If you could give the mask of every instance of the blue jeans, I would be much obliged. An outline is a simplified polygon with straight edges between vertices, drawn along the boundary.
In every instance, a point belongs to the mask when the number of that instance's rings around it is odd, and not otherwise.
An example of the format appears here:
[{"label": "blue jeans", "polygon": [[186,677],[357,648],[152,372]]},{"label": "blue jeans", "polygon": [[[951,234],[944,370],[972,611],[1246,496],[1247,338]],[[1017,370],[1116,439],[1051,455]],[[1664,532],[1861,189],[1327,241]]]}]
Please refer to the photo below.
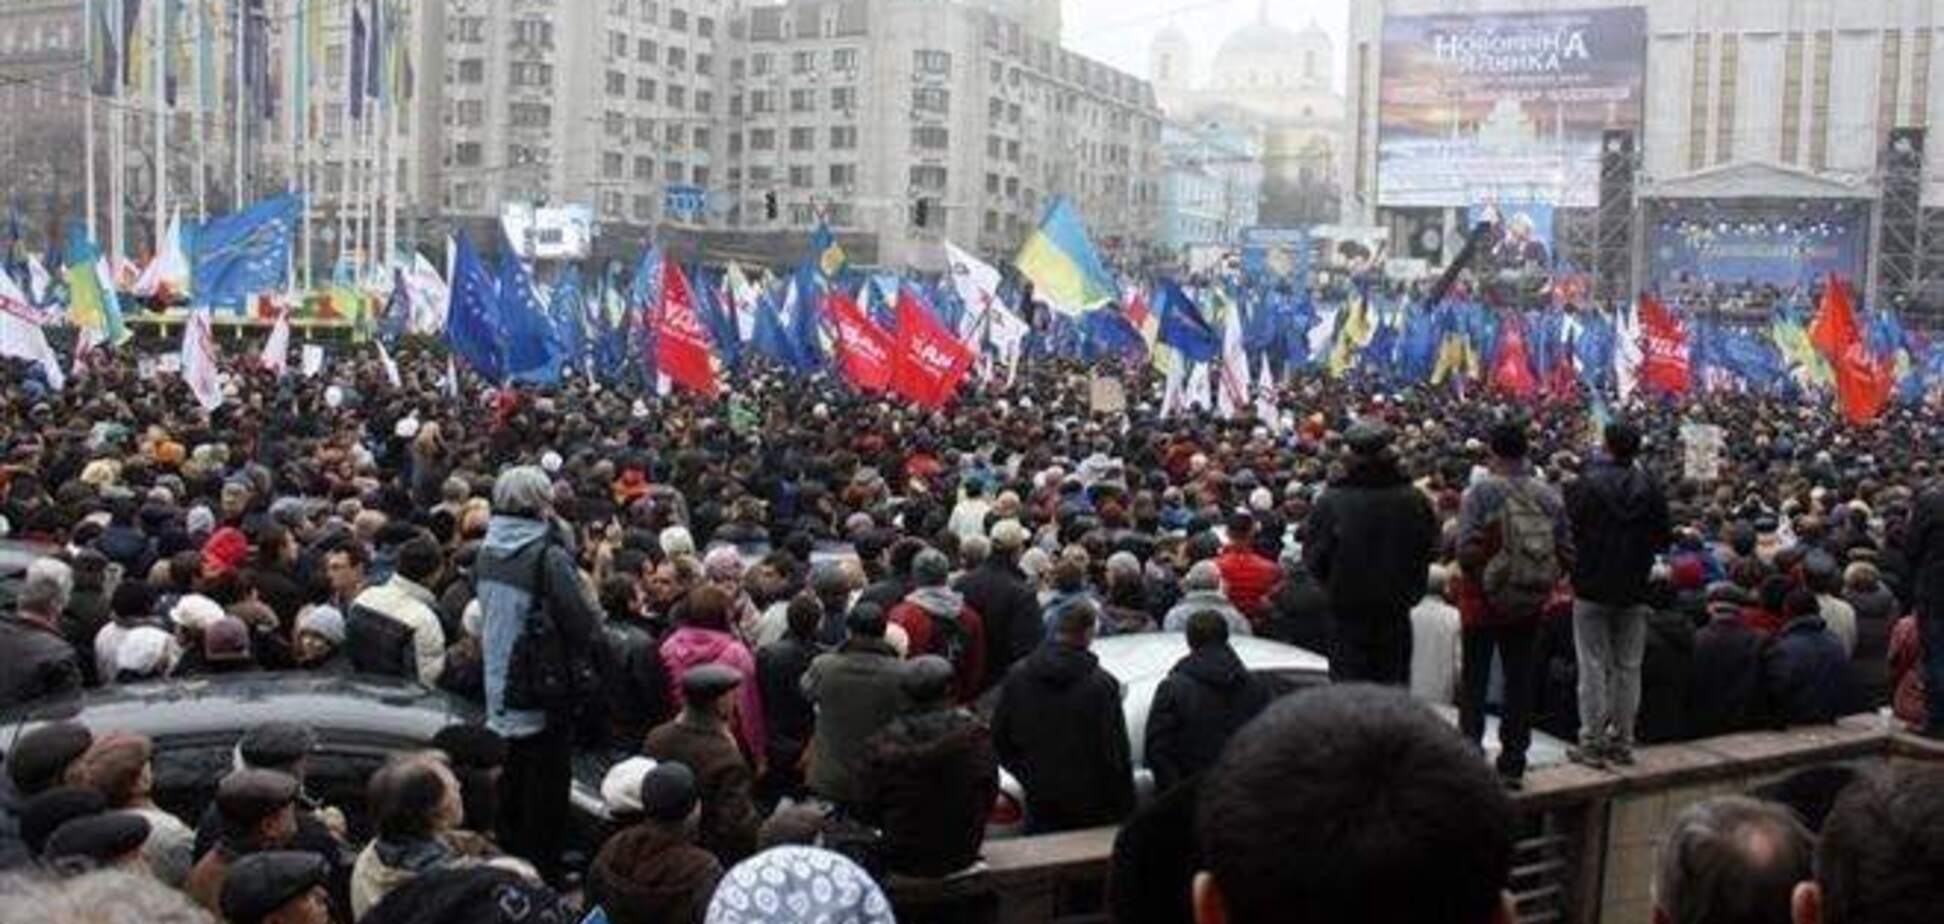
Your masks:
[{"label": "blue jeans", "polygon": [[1919,612],[1918,627],[1923,650],[1923,660],[1920,666],[1925,687],[1927,716],[1924,734],[1934,737],[1944,737],[1944,613],[1926,614]]}]

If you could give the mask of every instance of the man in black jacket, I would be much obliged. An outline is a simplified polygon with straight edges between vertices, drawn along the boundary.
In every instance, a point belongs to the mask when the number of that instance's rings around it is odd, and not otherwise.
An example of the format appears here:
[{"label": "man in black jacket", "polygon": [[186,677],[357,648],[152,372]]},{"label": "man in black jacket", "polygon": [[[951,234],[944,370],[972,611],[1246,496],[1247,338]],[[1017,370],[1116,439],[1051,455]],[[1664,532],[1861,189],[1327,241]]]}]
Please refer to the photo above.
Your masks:
[{"label": "man in black jacket", "polygon": [[1762,652],[1765,638],[1742,619],[1742,609],[1754,599],[1734,583],[1720,582],[1708,588],[1709,623],[1696,630],[1693,643],[1692,676],[1699,680],[1690,686],[1685,711],[1688,733],[1697,739],[1764,727]]},{"label": "man in black jacket", "polygon": [[785,637],[762,647],[756,653],[756,670],[765,719],[766,775],[758,783],[760,804],[772,805],[784,795],[800,796],[804,787],[801,763],[815,727],[816,710],[802,689],[801,680],[812,662],[823,650],[816,641],[825,611],[815,594],[805,591],[789,601],[786,608],[787,626]]},{"label": "man in black jacket", "polygon": [[994,717],[993,738],[1001,761],[1025,787],[1027,830],[1032,833],[1047,833],[1116,823],[1124,819],[1134,805],[1130,751],[1118,682],[1102,668],[1089,648],[1097,628],[1098,612],[1089,600],[1064,608],[1056,618],[1051,639],[1013,669],[1003,684]]},{"label": "man in black jacket", "polygon": [[1904,534],[1904,545],[1912,573],[1907,592],[1912,593],[1924,657],[1921,667],[1927,702],[1927,727],[1921,731],[1927,737],[1944,739],[1944,487],[1933,486],[1922,493],[1914,504]]},{"label": "man in black jacket", "polygon": [[1614,422],[1603,430],[1607,459],[1596,463],[1565,492],[1577,556],[1571,576],[1575,595],[1573,618],[1578,670],[1578,697],[1581,725],[1579,746],[1568,751],[1575,761],[1598,768],[1611,762],[1629,766],[1641,696],[1641,667],[1644,655],[1648,609],[1645,605],[1649,575],[1657,556],[1672,541],[1667,501],[1657,479],[1635,461],[1641,442],[1638,432],[1625,423]]},{"label": "man in black jacket", "polygon": [[990,688],[1005,678],[1010,667],[1037,647],[1043,637],[1043,624],[1039,600],[1016,564],[1027,539],[1025,528],[1016,520],[1001,520],[991,530],[991,553],[984,563],[961,578],[954,588],[963,595],[965,604],[983,617],[986,649],[985,685]]},{"label": "man in black jacket", "polygon": [[1439,535],[1437,520],[1427,497],[1409,482],[1389,450],[1391,431],[1380,423],[1358,423],[1345,435],[1351,454],[1346,475],[1324,491],[1312,511],[1305,532],[1304,564],[1328,593],[1335,629],[1335,646],[1331,654],[1332,679],[1338,682],[1365,681],[1398,686],[1408,685],[1412,638],[1408,612],[1424,595],[1429,567]]},{"label": "man in black jacket", "polygon": [[0,619],[0,666],[0,710],[43,698],[81,690],[85,674],[76,650],[60,633],[59,620],[68,603],[74,586],[72,569],[55,558],[41,558],[30,564],[15,602],[16,613]]},{"label": "man in black jacket", "polygon": [[1263,682],[1250,674],[1228,643],[1228,624],[1219,612],[1205,610],[1189,615],[1185,634],[1191,652],[1176,663],[1158,687],[1147,718],[1144,759],[1154,776],[1156,792],[1163,792],[1213,766],[1228,738],[1267,706],[1272,696]]},{"label": "man in black jacket", "polygon": [[966,868],[978,859],[985,823],[998,790],[998,768],[989,728],[975,713],[955,705],[954,667],[940,656],[920,656],[905,667],[902,687],[914,706],[912,712],[893,721],[867,741],[860,782],[864,796],[857,807],[860,818],[883,829],[883,854],[888,872],[919,877],[942,877]]}]

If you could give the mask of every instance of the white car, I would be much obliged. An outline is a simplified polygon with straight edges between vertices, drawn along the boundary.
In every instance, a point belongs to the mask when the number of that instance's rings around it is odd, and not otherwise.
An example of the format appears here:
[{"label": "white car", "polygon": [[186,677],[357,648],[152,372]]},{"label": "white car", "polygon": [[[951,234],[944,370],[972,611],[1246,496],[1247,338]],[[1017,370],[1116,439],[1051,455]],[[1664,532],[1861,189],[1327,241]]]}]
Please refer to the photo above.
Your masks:
[{"label": "white car", "polygon": [[[1097,639],[1091,648],[1102,668],[1119,681],[1133,764],[1137,804],[1144,804],[1153,797],[1153,776],[1145,762],[1145,726],[1158,686],[1189,650],[1184,632],[1150,632]],[[1329,683],[1329,659],[1304,648],[1256,637],[1231,637],[1230,644],[1248,671],[1268,685],[1274,697]],[[1001,768],[1000,791],[987,826],[987,838],[1018,837],[1024,830],[1024,788],[1010,773]],[[1560,765],[1566,761],[1565,744],[1535,730],[1528,756],[1529,768]],[[1496,717],[1488,717],[1485,741],[1489,756],[1496,754]],[[1440,705],[1439,714],[1456,724],[1456,709]]]}]

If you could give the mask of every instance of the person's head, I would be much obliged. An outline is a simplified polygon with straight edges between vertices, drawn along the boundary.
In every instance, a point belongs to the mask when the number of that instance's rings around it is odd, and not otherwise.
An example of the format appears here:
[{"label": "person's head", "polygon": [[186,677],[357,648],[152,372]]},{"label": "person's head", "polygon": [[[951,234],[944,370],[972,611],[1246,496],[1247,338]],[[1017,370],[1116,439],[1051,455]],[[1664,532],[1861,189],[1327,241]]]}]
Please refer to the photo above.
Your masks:
[{"label": "person's head", "polygon": [[1641,447],[1641,437],[1639,432],[1628,423],[1617,421],[1605,425],[1603,432],[1603,440],[1607,453],[1615,462],[1623,465],[1632,462],[1637,456]]},{"label": "person's head", "polygon": [[685,599],[687,624],[697,628],[718,631],[729,631],[728,622],[732,608],[732,599],[726,591],[717,585],[705,583],[689,591]]},{"label": "person's head", "polygon": [[1052,620],[1052,637],[1062,644],[1079,648],[1088,648],[1093,640],[1098,626],[1099,614],[1097,605],[1090,599],[1075,600],[1060,608]]},{"label": "person's head", "polygon": [[932,548],[925,548],[912,559],[911,573],[914,586],[924,588],[945,586],[949,580],[951,571],[951,560],[942,552]]},{"label": "person's head", "polygon": [[1009,560],[1017,557],[1025,547],[1029,539],[1029,535],[1025,527],[1016,519],[1004,519],[994,523],[990,531],[990,539],[994,556]]},{"label": "person's head", "polygon": [[365,583],[365,570],[369,563],[369,555],[362,544],[346,540],[327,552],[325,560],[326,574],[332,594],[341,599],[349,599],[361,590]]},{"label": "person's head", "polygon": [[1197,924],[1254,924],[1285,920],[1298,907],[1310,921],[1504,924],[1512,914],[1503,892],[1509,879],[1512,854],[1512,807],[1493,773],[1456,731],[1427,707],[1403,693],[1366,685],[1329,686],[1279,701],[1237,733],[1200,787],[1197,826],[1204,867],[1195,880],[1192,903]]},{"label": "person's head", "polygon": [[1809,876],[1813,851],[1813,837],[1785,807],[1744,796],[1726,796],[1694,803],[1676,817],[1660,850],[1654,882],[1654,924],[1790,924],[1790,897],[1795,885]]},{"label": "person's head", "polygon": [[1816,853],[1814,880],[1797,886],[1793,901],[1794,924],[1921,924],[1935,920],[1944,903],[1944,769],[1910,766],[1863,774],[1842,793],[1826,821]]},{"label": "person's head", "polygon": [[65,563],[52,557],[43,557],[33,561],[29,566],[16,597],[16,607],[20,613],[46,621],[53,621],[65,610],[71,597],[74,585],[73,570]]},{"label": "person's head", "polygon": [[[0,895],[7,896],[7,905],[29,910],[20,920],[43,922],[141,921],[145,924],[209,924],[210,914],[178,889],[165,885],[148,872],[115,866],[68,877],[37,874],[11,874],[0,877]],[[0,919],[15,920],[0,913]]]},{"label": "person's head", "polygon": [[226,871],[219,902],[225,920],[231,924],[328,924],[332,917],[328,891],[329,867],[324,858],[308,851],[265,851],[238,858]]},{"label": "person's head", "polygon": [[553,493],[551,480],[544,470],[536,466],[515,466],[502,471],[495,482],[492,494],[492,510],[499,515],[532,519],[545,519],[552,513]]},{"label": "person's head", "polygon": [[396,843],[424,840],[459,827],[465,817],[460,785],[444,754],[435,750],[395,756],[374,774],[368,786],[368,804],[372,810],[377,838],[382,841]]},{"label": "person's head", "polygon": [[901,679],[901,686],[907,698],[917,710],[934,709],[951,704],[955,690],[956,674],[950,662],[944,658],[936,655],[922,655],[903,665]]},{"label": "person's head", "polygon": [[508,745],[503,737],[484,726],[459,723],[446,726],[433,737],[430,745],[446,756],[450,767],[460,784],[464,818],[463,827],[474,831],[491,832],[497,828],[499,803],[498,796],[499,782],[508,754]]},{"label": "person's head", "polygon": [[314,666],[328,659],[343,645],[347,631],[343,616],[337,608],[326,605],[314,605],[301,610],[294,625],[295,658],[300,666]]},{"label": "person's head", "polygon": [[1527,458],[1529,451],[1529,439],[1525,423],[1518,421],[1504,421],[1494,425],[1489,432],[1487,444],[1492,457],[1503,462],[1518,462]]},{"label": "person's head", "polygon": [[233,853],[239,854],[280,847],[290,843],[296,832],[295,802],[299,788],[298,780],[288,774],[270,770],[247,768],[231,772],[217,785],[216,802],[222,825],[223,841]]},{"label": "person's head", "polygon": [[742,676],[732,668],[718,663],[710,663],[691,668],[682,674],[680,681],[685,713],[692,715],[727,719],[734,706],[734,699],[731,695],[742,682]]},{"label": "person's head", "polygon": [[1226,644],[1229,638],[1228,622],[1222,613],[1208,608],[1191,613],[1186,621],[1185,634],[1190,650],[1199,650],[1208,646]]},{"label": "person's head", "polygon": [[848,611],[845,622],[848,633],[854,639],[883,641],[886,630],[886,616],[881,607],[876,604],[868,602],[859,602]]},{"label": "person's head", "polygon": [[1212,561],[1201,561],[1193,565],[1182,579],[1181,587],[1186,592],[1220,593],[1223,588],[1219,567]]},{"label": "person's head", "polygon": [[123,868],[142,873],[150,872],[142,851],[151,829],[149,819],[136,811],[108,811],[74,818],[63,823],[48,836],[42,846],[41,857],[43,863],[55,869]]},{"label": "person's head", "polygon": [[5,768],[17,792],[23,797],[34,796],[64,782],[75,764],[92,746],[94,739],[89,729],[80,723],[71,721],[54,721],[20,735],[6,756]]},{"label": "person's head", "polygon": [[992,547],[991,540],[982,535],[971,535],[960,539],[959,558],[962,567],[969,570],[977,568],[991,557]]},{"label": "person's head", "polygon": [[70,782],[91,787],[102,793],[110,809],[123,809],[142,806],[148,800],[153,782],[150,760],[153,754],[153,745],[146,736],[116,733],[99,738],[73,765],[68,774]]},{"label": "person's head", "polygon": [[1245,511],[1237,511],[1229,515],[1226,522],[1227,534],[1227,540],[1232,545],[1247,545],[1253,540],[1257,526],[1257,521],[1253,515]]},{"label": "person's head", "polygon": [[443,552],[439,544],[429,536],[420,534],[400,545],[397,554],[397,573],[402,577],[428,588],[435,583],[443,568],[444,562]]},{"label": "person's head", "polygon": [[660,761],[641,778],[638,790],[638,802],[643,820],[647,823],[692,835],[699,818],[699,794],[694,774],[685,764],[675,761]]},{"label": "person's head", "polygon": [[797,593],[787,604],[785,611],[788,637],[805,642],[811,641],[815,639],[825,613],[823,605],[816,595],[808,591]]},{"label": "person's head", "polygon": [[843,610],[852,589],[851,576],[842,564],[837,562],[820,562],[812,567],[809,580],[809,589],[823,604],[827,610]]}]

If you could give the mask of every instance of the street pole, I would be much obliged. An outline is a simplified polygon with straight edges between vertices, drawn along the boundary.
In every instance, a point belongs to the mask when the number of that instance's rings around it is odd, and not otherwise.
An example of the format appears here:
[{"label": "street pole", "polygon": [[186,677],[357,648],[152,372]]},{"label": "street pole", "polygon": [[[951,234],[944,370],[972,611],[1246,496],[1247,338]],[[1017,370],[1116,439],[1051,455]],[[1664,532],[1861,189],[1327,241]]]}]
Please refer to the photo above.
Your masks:
[{"label": "street pole", "polygon": [[161,0],[157,9],[152,10],[150,32],[152,37],[151,78],[154,84],[153,98],[155,107],[153,134],[154,154],[154,192],[153,215],[154,228],[152,259],[160,255],[167,229],[167,206],[168,182],[167,159],[167,62],[171,53],[167,43],[166,26],[172,0]]}]

